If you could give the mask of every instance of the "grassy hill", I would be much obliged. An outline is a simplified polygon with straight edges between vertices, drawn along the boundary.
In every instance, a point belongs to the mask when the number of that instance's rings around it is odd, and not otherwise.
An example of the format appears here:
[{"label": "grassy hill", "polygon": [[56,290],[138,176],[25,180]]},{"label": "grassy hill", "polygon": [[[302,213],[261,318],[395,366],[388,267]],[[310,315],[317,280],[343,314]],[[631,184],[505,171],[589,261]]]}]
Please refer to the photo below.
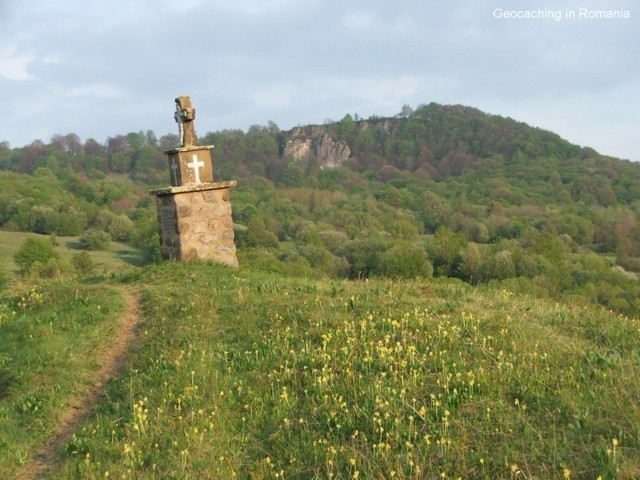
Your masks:
[{"label": "grassy hill", "polygon": [[[311,280],[249,270],[236,271],[207,263],[182,264],[168,263],[147,269],[129,280],[126,288],[142,291],[144,318],[137,349],[122,376],[108,386],[107,398],[96,406],[94,414],[67,445],[65,462],[57,478],[340,478],[637,478],[640,474],[640,406],[640,324],[632,320],[580,301],[561,304],[486,286],[474,287],[456,280],[388,281]],[[30,457],[17,458],[9,442],[0,463],[6,469]],[[11,387],[0,401],[0,406],[11,411],[17,400]],[[5,319],[0,328],[18,328],[12,318]],[[55,331],[57,319],[48,319]]]},{"label": "grassy hill", "polygon": [[[349,115],[337,122],[282,132],[274,125],[206,134],[199,143],[217,145],[213,153],[217,179],[239,179],[231,195],[241,271],[201,262],[130,268],[158,258],[156,210],[146,190],[169,180],[164,148],[176,139],[133,133],[83,145],[75,135],[14,150],[0,145],[0,265],[12,275],[0,299],[0,477],[9,477],[31,463],[59,420],[60,410],[70,407],[98,370],[95,354],[111,343],[123,303],[115,286],[141,291],[143,319],[136,350],[93,414],[63,449],[64,462],[53,478],[585,478],[640,478],[640,324],[640,165],[604,156],[587,147],[574,146],[552,133],[467,107],[428,104],[394,118],[355,119]],[[11,256],[29,235],[56,234],[63,261],[78,252],[79,236],[92,229],[130,244],[112,243],[109,252],[90,252],[100,274],[82,282],[72,270],[60,269],[61,278],[16,277]],[[352,153],[339,167],[319,168],[320,141]],[[311,146],[311,155],[298,158],[283,153],[292,139]]]},{"label": "grassy hill", "polygon": [[[134,267],[138,267],[144,264],[141,251],[121,242],[111,242],[106,250],[88,252],[95,266],[97,272],[107,274],[113,272],[122,273]],[[13,260],[14,255],[27,238],[34,237],[40,238],[44,236],[28,232],[9,232],[0,230],[0,258],[4,259],[4,263],[0,266],[9,274],[17,275],[18,269]],[[55,249],[62,259],[69,261],[73,255],[78,254],[81,250],[78,236],[72,237],[56,237],[57,244]]]}]

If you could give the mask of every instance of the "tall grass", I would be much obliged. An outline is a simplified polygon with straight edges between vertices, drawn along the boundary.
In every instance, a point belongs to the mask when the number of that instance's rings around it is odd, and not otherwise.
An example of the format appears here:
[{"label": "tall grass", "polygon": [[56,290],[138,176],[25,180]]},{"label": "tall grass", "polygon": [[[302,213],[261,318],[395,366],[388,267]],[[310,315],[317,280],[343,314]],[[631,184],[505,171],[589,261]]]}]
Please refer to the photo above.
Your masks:
[{"label": "tall grass", "polygon": [[640,386],[640,332],[638,322],[581,304],[561,305],[489,288],[474,288],[459,282],[435,280],[417,282],[308,280],[231,269],[206,263],[182,264],[170,263],[148,269],[137,281],[143,290],[146,322],[136,358],[132,358],[128,373],[110,385],[109,398],[69,444],[70,455],[58,478],[515,478],[637,478],[640,474]]},{"label": "tall grass", "polygon": [[11,478],[22,465],[32,461],[36,451],[54,431],[63,412],[71,408],[71,403],[85,391],[99,367],[96,363],[96,353],[107,344],[118,325],[122,307],[121,298],[113,288],[87,286],[69,280],[40,283],[22,287],[14,285],[15,293],[0,299],[0,478]]}]

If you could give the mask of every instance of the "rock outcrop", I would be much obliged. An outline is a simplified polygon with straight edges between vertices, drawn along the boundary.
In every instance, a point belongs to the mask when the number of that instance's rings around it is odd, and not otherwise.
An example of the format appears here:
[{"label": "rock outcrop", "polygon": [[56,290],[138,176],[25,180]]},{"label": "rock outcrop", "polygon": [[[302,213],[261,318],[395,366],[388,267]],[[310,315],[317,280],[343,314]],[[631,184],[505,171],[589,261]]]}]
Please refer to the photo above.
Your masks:
[{"label": "rock outcrop", "polygon": [[351,151],[347,143],[341,140],[336,140],[327,134],[324,127],[315,125],[303,128],[299,127],[294,129],[290,132],[290,139],[285,142],[283,153],[284,156],[290,156],[296,161],[301,161],[313,155],[316,157],[321,168],[332,168],[341,165],[350,157]]}]

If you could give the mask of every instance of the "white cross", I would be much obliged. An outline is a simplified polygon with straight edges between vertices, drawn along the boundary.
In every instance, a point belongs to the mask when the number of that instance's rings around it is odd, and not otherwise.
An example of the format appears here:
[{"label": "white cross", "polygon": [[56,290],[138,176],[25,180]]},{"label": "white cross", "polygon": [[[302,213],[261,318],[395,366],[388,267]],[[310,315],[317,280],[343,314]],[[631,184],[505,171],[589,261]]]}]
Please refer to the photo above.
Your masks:
[{"label": "white cross", "polygon": [[172,172],[173,182],[174,185],[177,185],[178,182],[177,177],[177,172],[178,166],[174,157],[173,160],[170,169],[171,167]]},{"label": "white cross", "polygon": [[186,165],[189,166],[187,167],[194,169],[195,183],[199,184],[201,183],[199,171],[200,167],[204,167],[204,162],[200,161],[198,161],[197,155],[194,154],[192,157],[192,162]]}]

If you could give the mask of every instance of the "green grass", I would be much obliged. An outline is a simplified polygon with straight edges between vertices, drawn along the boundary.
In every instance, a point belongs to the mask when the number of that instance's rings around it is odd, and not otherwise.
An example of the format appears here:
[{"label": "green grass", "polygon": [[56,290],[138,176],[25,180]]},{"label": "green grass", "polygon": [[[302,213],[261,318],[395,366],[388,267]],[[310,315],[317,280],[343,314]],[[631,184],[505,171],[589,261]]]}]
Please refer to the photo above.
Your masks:
[{"label": "green grass", "polygon": [[[102,273],[121,273],[129,270],[133,267],[140,267],[144,264],[142,252],[121,242],[111,242],[108,249],[103,251],[88,251],[96,267],[96,271]],[[13,260],[13,256],[28,237],[37,237],[50,238],[46,236],[25,232],[13,232],[0,230],[0,267],[10,274],[18,274],[18,269]],[[55,249],[63,259],[70,260],[72,256],[82,251],[79,242],[79,237],[55,237],[58,244]]]},{"label": "green grass", "polygon": [[145,325],[129,371],[109,385],[109,401],[101,404],[70,445],[71,454],[56,478],[234,478],[585,478],[638,478],[640,474],[640,326],[638,322],[587,305],[558,304],[487,287],[474,288],[460,282],[434,280],[417,282],[308,280],[250,271],[238,271],[206,263],[169,263],[148,269],[135,281],[143,289]]},{"label": "green grass", "polygon": [[53,432],[63,412],[70,408],[69,403],[93,382],[93,376],[100,366],[96,364],[95,353],[108,343],[118,325],[123,306],[122,298],[114,288],[105,286],[86,286],[70,280],[46,282],[28,287],[10,297],[0,298],[0,478],[11,478],[22,465],[33,460],[34,453]]}]

